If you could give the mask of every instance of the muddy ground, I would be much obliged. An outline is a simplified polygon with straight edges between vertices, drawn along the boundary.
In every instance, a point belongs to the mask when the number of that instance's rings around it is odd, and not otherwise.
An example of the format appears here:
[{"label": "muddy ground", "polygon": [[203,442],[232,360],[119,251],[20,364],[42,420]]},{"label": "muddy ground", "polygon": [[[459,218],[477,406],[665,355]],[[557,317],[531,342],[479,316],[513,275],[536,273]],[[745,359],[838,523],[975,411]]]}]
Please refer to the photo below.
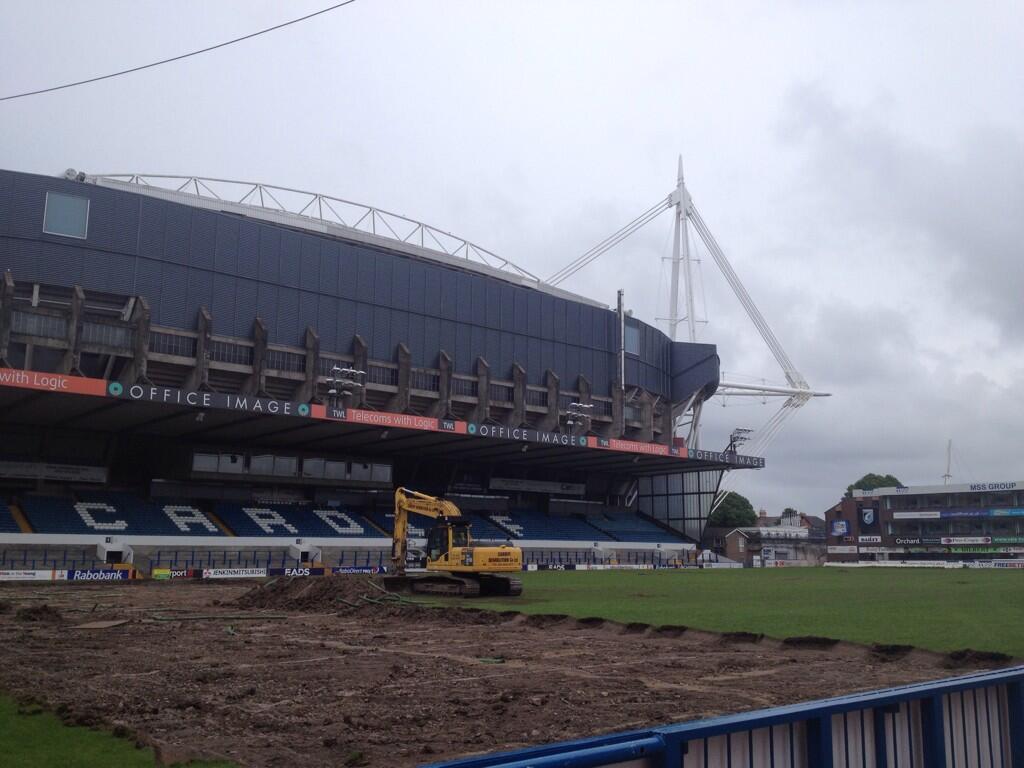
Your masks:
[{"label": "muddy ground", "polygon": [[[254,590],[253,582],[150,582],[130,584],[0,585],[0,644],[6,655],[0,669],[0,690],[54,707],[67,721],[114,728],[155,746],[166,763],[191,757],[226,758],[245,766],[381,766],[403,768],[465,755],[796,702],[867,689],[938,678],[1009,662],[970,654],[954,657],[903,648],[876,648],[795,638],[788,642],[741,635],[725,636],[686,629],[416,606],[385,597],[364,577],[282,580]],[[98,628],[77,628],[92,622],[109,623]]]}]

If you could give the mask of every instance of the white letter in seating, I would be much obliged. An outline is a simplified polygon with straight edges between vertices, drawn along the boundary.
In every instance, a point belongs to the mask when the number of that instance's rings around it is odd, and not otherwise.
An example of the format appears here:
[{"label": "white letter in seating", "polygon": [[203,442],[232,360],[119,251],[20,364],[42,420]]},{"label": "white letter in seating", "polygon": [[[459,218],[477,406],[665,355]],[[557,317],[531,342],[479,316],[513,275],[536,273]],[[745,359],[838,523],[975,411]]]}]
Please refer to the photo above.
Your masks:
[{"label": "white letter in seating", "polygon": [[115,520],[111,522],[97,522],[93,515],[93,512],[102,512],[110,514],[117,514],[117,510],[113,506],[100,502],[79,502],[74,504],[74,508],[86,525],[96,530],[122,531],[128,528],[128,523],[123,520]]},{"label": "white letter in seating", "polygon": [[[327,509],[323,510],[314,510],[314,513],[326,524],[340,535],[355,535],[365,533],[364,528],[353,520],[351,517],[344,512],[333,509]],[[335,523],[337,519],[341,524]]]},{"label": "white letter in seating", "polygon": [[220,534],[220,530],[196,508],[190,506],[168,505],[161,508],[166,515],[182,532],[191,533],[190,525],[198,525],[215,534]]},{"label": "white letter in seating", "polygon": [[274,535],[274,526],[280,526],[295,536],[299,533],[297,529],[286,521],[279,513],[272,509],[268,508],[243,508],[243,510],[252,520],[258,526],[267,534]]}]

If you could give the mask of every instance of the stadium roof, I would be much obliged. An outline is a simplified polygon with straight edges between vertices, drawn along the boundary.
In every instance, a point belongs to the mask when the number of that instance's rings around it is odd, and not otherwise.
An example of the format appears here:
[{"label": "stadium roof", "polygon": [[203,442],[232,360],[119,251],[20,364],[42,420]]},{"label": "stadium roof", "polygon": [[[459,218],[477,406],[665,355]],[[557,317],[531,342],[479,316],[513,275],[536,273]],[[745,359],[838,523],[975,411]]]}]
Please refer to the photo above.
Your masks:
[{"label": "stadium roof", "polygon": [[200,446],[219,446],[236,450],[240,446],[276,449],[306,454],[346,455],[369,459],[405,457],[428,458],[574,471],[649,474],[714,468],[737,469],[736,463],[728,464],[722,453],[704,452],[685,460],[677,456],[635,453],[591,447],[530,442],[514,439],[485,438],[473,435],[318,419],[300,416],[213,409],[201,410],[191,406],[116,397],[98,397],[0,386],[0,419],[8,424],[43,430],[52,427],[96,433],[137,433]]}]

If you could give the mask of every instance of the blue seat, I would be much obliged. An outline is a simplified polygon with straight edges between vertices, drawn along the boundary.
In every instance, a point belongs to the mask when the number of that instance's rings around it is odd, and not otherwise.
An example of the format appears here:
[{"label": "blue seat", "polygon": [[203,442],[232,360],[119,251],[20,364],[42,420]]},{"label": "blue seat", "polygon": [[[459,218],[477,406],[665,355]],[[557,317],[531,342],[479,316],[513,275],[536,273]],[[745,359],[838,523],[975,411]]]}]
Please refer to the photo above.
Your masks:
[{"label": "blue seat", "polygon": [[683,540],[683,535],[674,535],[652,522],[632,513],[621,512],[619,513],[606,513],[588,516],[588,520],[595,526],[607,532],[620,541],[629,542],[662,543],[677,543]]},{"label": "blue seat", "polygon": [[611,541],[612,537],[577,517],[571,516],[552,516],[538,510],[528,509],[514,509],[504,513],[493,513],[489,516],[492,521],[511,532],[515,539],[571,541]]},{"label": "blue seat", "polygon": [[0,533],[19,533],[20,529],[17,523],[14,519],[10,511],[8,504],[4,501],[0,499]]}]

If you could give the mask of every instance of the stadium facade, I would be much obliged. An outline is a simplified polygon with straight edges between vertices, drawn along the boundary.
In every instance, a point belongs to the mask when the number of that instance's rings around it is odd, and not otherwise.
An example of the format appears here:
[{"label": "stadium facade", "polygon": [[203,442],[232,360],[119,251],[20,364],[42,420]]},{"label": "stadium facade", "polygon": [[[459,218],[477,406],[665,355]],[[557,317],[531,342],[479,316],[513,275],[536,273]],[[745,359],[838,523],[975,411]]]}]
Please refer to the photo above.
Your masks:
[{"label": "stadium facade", "polygon": [[[349,511],[346,518],[319,518],[311,530],[328,538],[342,530],[377,538],[386,531],[388,494],[396,484],[462,498],[464,507],[481,515],[480,529],[495,537],[526,538],[515,521],[497,522],[512,510],[536,522],[529,536],[571,540],[639,541],[621,515],[677,542],[697,539],[724,470],[763,466],[763,459],[689,447],[672,438],[674,417],[717,390],[720,366],[714,345],[671,342],[662,332],[622,312],[544,284],[529,276],[375,232],[197,194],[70,173],[64,179],[0,170],[0,497],[11,506],[16,533],[147,534],[311,535],[281,512],[237,520],[237,530],[216,513],[217,504],[278,503]],[[151,531],[145,510],[157,504],[161,522]],[[169,499],[192,511],[166,513]]]},{"label": "stadium facade", "polygon": [[870,491],[855,490],[827,513],[829,561],[837,563],[875,562],[944,563],[966,562],[1004,567],[1024,567],[1024,481],[998,481],[978,483],[884,488]]}]

